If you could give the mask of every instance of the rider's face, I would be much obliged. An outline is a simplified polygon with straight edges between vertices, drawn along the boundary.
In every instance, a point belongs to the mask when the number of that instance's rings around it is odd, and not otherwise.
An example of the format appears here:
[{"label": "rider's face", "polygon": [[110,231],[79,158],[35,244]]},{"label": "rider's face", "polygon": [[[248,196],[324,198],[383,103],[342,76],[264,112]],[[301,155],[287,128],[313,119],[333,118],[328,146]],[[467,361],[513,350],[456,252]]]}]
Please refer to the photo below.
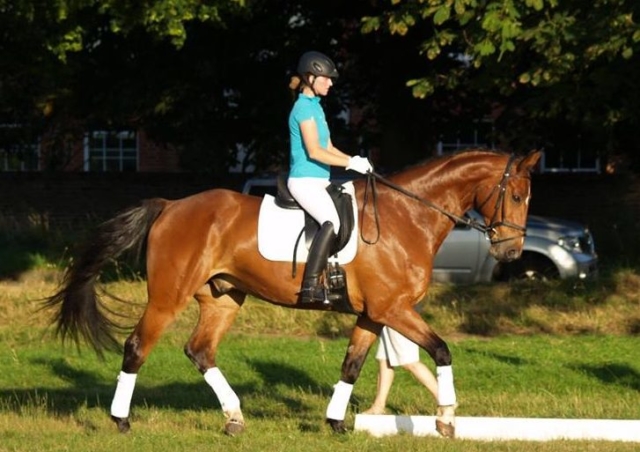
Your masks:
[{"label": "rider's face", "polygon": [[317,95],[322,96],[326,95],[333,84],[333,80],[329,77],[321,76],[316,76],[312,81],[312,85]]}]

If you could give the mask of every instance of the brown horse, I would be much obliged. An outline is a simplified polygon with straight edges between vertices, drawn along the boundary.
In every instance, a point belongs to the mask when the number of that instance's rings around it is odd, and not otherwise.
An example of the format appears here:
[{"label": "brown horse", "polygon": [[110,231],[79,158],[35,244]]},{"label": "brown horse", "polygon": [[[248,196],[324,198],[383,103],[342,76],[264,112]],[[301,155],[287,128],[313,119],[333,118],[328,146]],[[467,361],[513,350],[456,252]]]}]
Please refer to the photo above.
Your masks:
[{"label": "brown horse", "polygon": [[[267,261],[259,254],[256,235],[261,199],[222,189],[215,189],[178,200],[152,199],[125,211],[100,226],[96,236],[66,271],[61,290],[47,300],[47,306],[55,308],[58,334],[77,340],[83,336],[98,352],[118,345],[112,330],[117,325],[110,320],[96,292],[96,283],[102,267],[128,250],[146,246],[148,302],[144,313],[125,343],[123,360],[110,414],[121,432],[128,431],[130,404],[137,374],[165,329],[194,297],[200,305],[199,320],[184,350],[216,394],[226,417],[225,430],[231,435],[245,430],[239,399],[216,365],[217,347],[249,294],[285,307],[332,310],[332,306],[321,303],[299,304],[300,276],[292,277],[291,263]],[[326,420],[335,431],[345,431],[344,419],[353,385],[356,381],[368,352],[384,325],[393,328],[423,348],[436,363],[439,384],[437,428],[443,436],[453,436],[456,400],[451,367],[451,355],[447,345],[424,321],[413,308],[427,293],[435,254],[457,219],[471,208],[477,209],[485,219],[483,228],[491,242],[491,254],[499,260],[509,261],[519,257],[522,249],[530,192],[530,173],[540,157],[540,151],[521,157],[483,150],[469,151],[437,158],[393,175],[378,185],[376,206],[362,209],[366,190],[365,179],[354,182],[359,213],[359,242],[356,257],[344,267],[348,283],[348,297],[357,318],[342,366],[341,375],[327,409]]]}]

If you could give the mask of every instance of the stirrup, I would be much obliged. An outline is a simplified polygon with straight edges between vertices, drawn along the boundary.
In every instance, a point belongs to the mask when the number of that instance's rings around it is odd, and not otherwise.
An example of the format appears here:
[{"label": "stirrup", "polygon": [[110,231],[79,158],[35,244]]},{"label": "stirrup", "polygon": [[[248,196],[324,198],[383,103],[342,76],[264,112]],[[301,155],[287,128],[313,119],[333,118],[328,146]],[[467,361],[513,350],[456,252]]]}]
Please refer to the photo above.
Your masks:
[{"label": "stirrup", "polygon": [[330,305],[337,301],[341,299],[341,294],[333,293],[328,289],[322,286],[318,286],[314,288],[303,289],[299,294],[301,295],[300,302],[302,304],[308,304],[317,302],[321,301],[325,305]]},{"label": "stirrup", "polygon": [[307,287],[302,289],[300,293],[300,303],[306,304],[315,302],[320,301],[324,302],[328,300],[326,300],[325,292],[325,288],[321,285],[315,285],[317,286]]}]

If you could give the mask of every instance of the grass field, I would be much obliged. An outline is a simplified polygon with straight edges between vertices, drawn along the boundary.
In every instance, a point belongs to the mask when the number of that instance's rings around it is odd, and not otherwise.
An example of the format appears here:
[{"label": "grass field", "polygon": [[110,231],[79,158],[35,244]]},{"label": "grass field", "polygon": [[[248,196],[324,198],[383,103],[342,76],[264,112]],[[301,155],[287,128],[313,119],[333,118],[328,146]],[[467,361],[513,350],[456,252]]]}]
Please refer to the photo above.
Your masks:
[{"label": "grass field", "polygon": [[[342,333],[354,319],[348,316],[292,311],[252,300],[244,308],[232,333],[225,339],[219,355],[219,365],[240,396],[248,427],[243,436],[231,439],[221,432],[224,419],[214,395],[181,351],[195,321],[196,307],[190,308],[168,332],[141,371],[132,406],[132,431],[126,435],[118,434],[108,414],[121,356],[110,355],[102,362],[89,350],[61,346],[45,329],[47,314],[35,312],[36,300],[50,294],[55,286],[42,275],[30,280],[0,283],[0,451],[185,451],[198,450],[253,451],[418,450],[451,451],[636,451],[639,444],[603,442],[558,441],[542,443],[526,442],[486,442],[417,438],[406,434],[376,439],[363,432],[335,435],[324,423],[324,412],[338,375],[347,342]],[[460,416],[507,416],[530,417],[640,419],[640,355],[637,336],[597,334],[595,330],[582,334],[556,334],[476,336],[451,332],[449,343],[453,353]],[[400,414],[434,414],[435,405],[426,392],[405,371],[399,371],[389,402],[390,412]],[[370,357],[355,388],[346,422],[352,427],[355,414],[367,407],[375,393],[376,365]],[[110,289],[138,300],[144,299],[143,283],[114,284]],[[638,304],[632,300],[626,309],[638,311]],[[441,309],[450,309],[451,293]],[[566,307],[556,310],[558,318],[566,314]]]}]

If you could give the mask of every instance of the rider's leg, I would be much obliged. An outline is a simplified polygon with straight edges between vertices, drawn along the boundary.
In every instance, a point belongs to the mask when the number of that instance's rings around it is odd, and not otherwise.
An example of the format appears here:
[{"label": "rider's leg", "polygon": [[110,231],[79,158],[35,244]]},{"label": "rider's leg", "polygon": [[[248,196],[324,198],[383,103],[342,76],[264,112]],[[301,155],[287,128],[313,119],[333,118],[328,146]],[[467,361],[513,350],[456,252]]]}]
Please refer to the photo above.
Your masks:
[{"label": "rider's leg", "polygon": [[335,241],[336,236],[332,222],[325,222],[315,236],[311,245],[303,278],[301,297],[301,303],[307,303],[324,300],[325,296],[323,286],[320,282],[320,277],[323,271],[326,267],[330,249]]},{"label": "rider's leg", "polygon": [[310,302],[324,300],[324,291],[319,280],[327,264],[330,249],[334,242],[340,227],[340,220],[332,199],[325,189],[330,181],[318,178],[305,177],[307,178],[289,178],[288,187],[292,195],[301,206],[307,212],[321,225],[321,229],[316,233],[310,248],[304,275],[301,296],[301,302]]},{"label": "rider's leg", "polygon": [[326,189],[330,182],[329,180],[311,177],[304,177],[300,178],[289,178],[287,185],[291,194],[302,208],[321,225],[330,221],[333,225],[335,234],[338,234],[340,227],[340,219],[335,207],[333,200]]}]

